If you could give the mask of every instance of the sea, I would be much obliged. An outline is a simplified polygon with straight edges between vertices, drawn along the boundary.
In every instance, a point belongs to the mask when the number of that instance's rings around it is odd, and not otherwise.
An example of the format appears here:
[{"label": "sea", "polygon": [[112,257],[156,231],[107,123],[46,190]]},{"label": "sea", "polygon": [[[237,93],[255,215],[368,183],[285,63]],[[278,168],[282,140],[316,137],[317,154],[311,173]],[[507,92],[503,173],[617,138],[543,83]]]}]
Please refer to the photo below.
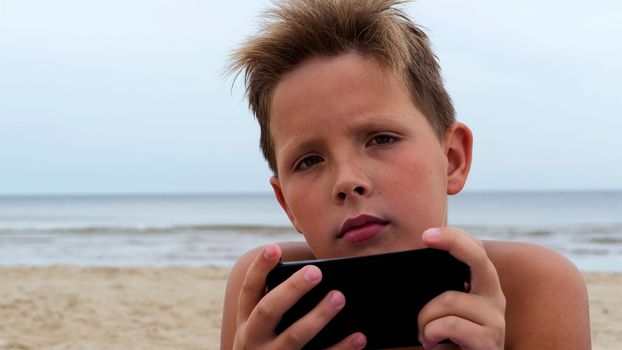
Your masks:
[{"label": "sea", "polygon": [[[0,196],[0,266],[45,266],[61,264],[84,266],[208,266],[231,267],[239,256],[249,249],[271,242],[302,240],[302,236],[293,229],[272,194],[185,194],[181,195],[85,195],[63,196]],[[569,258],[583,271],[622,272],[622,192],[466,192],[449,198],[449,224],[463,229],[481,239],[534,242],[550,247]]]}]

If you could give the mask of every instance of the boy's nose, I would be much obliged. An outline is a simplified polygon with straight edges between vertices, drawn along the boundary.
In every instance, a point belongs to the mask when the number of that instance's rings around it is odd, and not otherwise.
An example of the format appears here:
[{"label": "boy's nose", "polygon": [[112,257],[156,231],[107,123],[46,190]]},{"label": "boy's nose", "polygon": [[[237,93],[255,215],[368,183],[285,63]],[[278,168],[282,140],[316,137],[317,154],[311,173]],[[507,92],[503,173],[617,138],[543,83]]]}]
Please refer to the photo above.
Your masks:
[{"label": "boy's nose", "polygon": [[[351,193],[352,196],[358,195],[363,196],[366,192],[366,190],[361,186],[356,186]],[[348,196],[348,193],[344,191],[337,193],[337,195],[339,200],[341,201],[345,201]]]},{"label": "boy's nose", "polygon": [[335,199],[339,202],[343,202],[350,198],[365,197],[371,193],[371,188],[369,182],[361,171],[354,171],[351,167],[345,166],[347,167],[341,167],[338,172],[333,193]]}]

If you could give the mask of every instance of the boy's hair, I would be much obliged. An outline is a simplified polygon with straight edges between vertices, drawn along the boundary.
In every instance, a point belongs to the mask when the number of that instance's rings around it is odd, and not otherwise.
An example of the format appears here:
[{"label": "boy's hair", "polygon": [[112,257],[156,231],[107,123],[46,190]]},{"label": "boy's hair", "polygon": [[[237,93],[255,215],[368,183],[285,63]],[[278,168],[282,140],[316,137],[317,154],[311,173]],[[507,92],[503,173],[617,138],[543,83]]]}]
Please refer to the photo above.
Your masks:
[{"label": "boy's hair", "polygon": [[257,119],[261,128],[260,144],[262,152],[274,174],[278,174],[270,128],[270,101],[275,88],[283,75],[293,70],[305,60],[314,56],[333,56],[350,52],[355,52],[374,58],[382,68],[394,73],[403,80],[415,104],[427,118],[439,138],[443,137],[455,120],[455,112],[450,98],[443,85],[439,65],[425,33],[395,6],[405,2],[398,0],[282,0],[266,13],[266,21],[257,35],[249,39],[244,46],[233,53],[230,71],[245,71],[245,85],[250,107]]}]

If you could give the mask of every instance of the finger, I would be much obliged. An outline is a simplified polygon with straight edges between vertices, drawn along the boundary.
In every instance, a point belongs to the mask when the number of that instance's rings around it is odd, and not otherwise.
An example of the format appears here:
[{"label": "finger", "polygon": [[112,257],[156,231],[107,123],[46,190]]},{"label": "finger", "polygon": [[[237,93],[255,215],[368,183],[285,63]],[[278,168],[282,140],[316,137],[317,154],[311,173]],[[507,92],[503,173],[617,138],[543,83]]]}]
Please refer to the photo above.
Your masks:
[{"label": "finger", "polygon": [[277,344],[282,344],[279,349],[287,347],[300,348],[306,344],[323,329],[326,324],[345,306],[346,301],[344,295],[338,291],[334,290],[330,292],[308,313],[295,322],[287,329],[278,336]]},{"label": "finger", "polygon": [[434,228],[426,230],[422,236],[423,242],[429,247],[448,251],[451,255],[467,264],[470,268],[471,272],[471,293],[482,295],[498,297],[501,292],[500,284],[497,272],[486,252],[482,242],[465,232],[455,228],[442,227],[444,228]]},{"label": "finger", "polygon": [[265,334],[272,333],[285,312],[293,306],[300,298],[321,281],[322,275],[318,267],[311,265],[307,265],[297,271],[263,297],[257,304],[249,316],[249,321],[252,320],[247,326],[249,331],[253,334]]},{"label": "finger", "polygon": [[366,338],[363,333],[359,332],[352,334],[333,346],[332,346],[326,350],[357,350],[364,349],[367,343]]},{"label": "finger", "polygon": [[442,341],[448,339],[462,349],[497,349],[503,347],[504,340],[502,335],[492,334],[496,332],[493,328],[484,327],[468,320],[454,316],[447,316],[433,321],[427,324],[420,335],[420,341],[425,349],[429,349],[434,347]]},{"label": "finger", "polygon": [[238,320],[247,320],[252,311],[264,295],[265,291],[265,281],[268,273],[275,267],[279,260],[281,255],[280,246],[273,244],[266,245],[254,259],[246,272],[245,277],[240,292],[238,304]]},{"label": "finger", "polygon": [[439,295],[426,304],[419,313],[418,318],[418,326],[420,330],[433,321],[449,315],[459,317],[480,325],[505,325],[504,313],[489,303],[488,298],[473,294],[453,291],[448,291]]}]

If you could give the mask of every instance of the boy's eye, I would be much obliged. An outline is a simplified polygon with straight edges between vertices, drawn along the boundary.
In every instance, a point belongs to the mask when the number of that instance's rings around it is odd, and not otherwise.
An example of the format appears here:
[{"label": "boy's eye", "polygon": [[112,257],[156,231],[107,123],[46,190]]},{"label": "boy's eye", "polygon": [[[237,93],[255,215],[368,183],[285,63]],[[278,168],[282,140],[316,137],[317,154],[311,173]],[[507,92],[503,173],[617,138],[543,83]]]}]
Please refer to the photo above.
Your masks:
[{"label": "boy's eye", "polygon": [[295,170],[304,170],[309,168],[321,162],[322,162],[322,158],[319,156],[315,155],[311,155],[303,158],[299,162],[295,164],[294,169]]},{"label": "boy's eye", "polygon": [[385,134],[381,134],[375,136],[370,140],[369,145],[382,145],[391,144],[397,141],[396,137],[389,135]]}]

